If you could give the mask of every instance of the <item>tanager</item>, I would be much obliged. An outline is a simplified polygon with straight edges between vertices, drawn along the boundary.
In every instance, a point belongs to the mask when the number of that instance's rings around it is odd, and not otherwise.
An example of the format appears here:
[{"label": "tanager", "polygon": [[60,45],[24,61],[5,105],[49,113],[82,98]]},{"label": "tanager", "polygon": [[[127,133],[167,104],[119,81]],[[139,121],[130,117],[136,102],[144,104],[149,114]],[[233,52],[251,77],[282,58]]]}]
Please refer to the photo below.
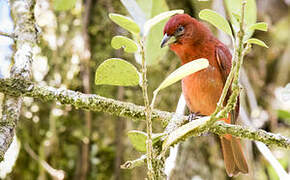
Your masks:
[{"label": "tanager", "polygon": [[[227,46],[218,40],[204,24],[186,14],[180,14],[178,15],[172,16],[166,24],[163,32],[164,36],[161,43],[161,47],[169,45],[170,49],[178,55],[182,63],[182,65],[200,58],[205,58],[209,60],[209,65],[207,68],[186,77],[182,79],[182,90],[185,97],[187,106],[192,113],[199,115],[211,115],[215,110],[223,89],[225,83],[231,69],[232,60],[232,56]],[[248,173],[248,166],[243,153],[239,139],[228,134],[227,134],[220,137],[222,150],[226,172],[230,176],[236,176],[239,172],[244,173]],[[239,111],[239,102],[234,110],[229,115],[227,119],[221,119],[227,123],[235,124]],[[225,100],[225,105],[231,93],[230,89]]]}]

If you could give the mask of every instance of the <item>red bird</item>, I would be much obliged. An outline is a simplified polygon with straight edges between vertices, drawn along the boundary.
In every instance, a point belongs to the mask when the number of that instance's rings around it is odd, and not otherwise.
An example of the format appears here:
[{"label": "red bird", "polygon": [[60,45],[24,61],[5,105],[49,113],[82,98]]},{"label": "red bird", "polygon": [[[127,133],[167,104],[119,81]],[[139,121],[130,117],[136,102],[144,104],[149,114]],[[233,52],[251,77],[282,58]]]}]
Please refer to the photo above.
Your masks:
[{"label": "red bird", "polygon": [[[196,73],[188,76],[182,79],[182,90],[185,97],[188,108],[192,113],[202,115],[211,115],[215,110],[223,89],[226,80],[231,70],[231,62],[232,56],[228,48],[214,36],[208,28],[200,22],[186,14],[172,16],[165,26],[163,39],[161,43],[161,47],[169,45],[170,49],[176,53],[181,60],[182,65],[199,58],[205,58],[209,60],[209,65],[207,68]],[[248,173],[248,166],[241,148],[240,140],[228,134],[221,137],[221,142],[226,172],[230,176],[236,176],[239,172],[244,173]],[[238,116],[239,108],[239,104],[237,104],[236,109],[231,113],[227,119],[222,119],[227,123],[235,123]],[[231,92],[229,92],[226,98],[226,102],[229,97]]]}]

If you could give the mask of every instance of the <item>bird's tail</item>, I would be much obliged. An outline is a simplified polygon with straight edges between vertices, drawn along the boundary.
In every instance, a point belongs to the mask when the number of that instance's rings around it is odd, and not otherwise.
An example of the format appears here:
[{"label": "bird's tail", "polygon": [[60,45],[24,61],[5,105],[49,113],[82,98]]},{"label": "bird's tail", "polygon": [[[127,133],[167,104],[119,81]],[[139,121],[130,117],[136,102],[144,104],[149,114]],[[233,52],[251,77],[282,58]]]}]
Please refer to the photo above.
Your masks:
[{"label": "bird's tail", "polygon": [[239,172],[244,173],[248,173],[248,166],[241,147],[240,141],[239,139],[228,134],[227,134],[222,137],[221,138],[221,143],[223,155],[224,159],[225,167],[227,174],[231,177],[237,175]]}]

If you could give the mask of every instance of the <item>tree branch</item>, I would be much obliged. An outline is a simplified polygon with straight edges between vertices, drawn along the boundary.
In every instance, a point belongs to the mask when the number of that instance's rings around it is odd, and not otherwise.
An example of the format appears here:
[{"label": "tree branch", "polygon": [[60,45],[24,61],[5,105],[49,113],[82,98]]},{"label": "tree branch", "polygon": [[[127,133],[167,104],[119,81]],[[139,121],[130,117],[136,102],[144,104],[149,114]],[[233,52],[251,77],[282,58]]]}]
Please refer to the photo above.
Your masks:
[{"label": "tree branch", "polygon": [[[37,85],[29,81],[22,80],[16,79],[0,79],[0,92],[13,96],[18,96],[22,95],[37,98],[43,101],[58,101],[65,105],[71,105],[77,108],[82,109],[93,111],[101,112],[105,112],[115,116],[126,117],[137,120],[145,120],[145,110],[144,106],[139,106],[132,103],[128,103],[107,98],[93,94],[85,94],[75,91],[64,89],[58,89],[53,87],[47,86],[43,86]],[[169,121],[174,116],[174,113],[167,112],[156,110],[154,110],[152,116],[152,120],[161,121],[165,127]],[[184,123],[186,119],[186,116],[179,116],[184,118]]]},{"label": "tree branch", "polygon": [[[18,37],[16,41],[16,51],[14,55],[14,64],[12,68],[10,73],[10,77],[18,79],[24,79],[28,80],[31,76],[32,54],[32,50],[35,43],[37,39],[37,35],[35,27],[35,23],[33,11],[35,3],[35,0],[15,0],[11,2],[11,9],[13,17],[15,24],[14,36]],[[5,95],[3,106],[3,113],[0,122],[0,161],[2,161],[5,153],[9,147],[12,141],[14,134],[16,125],[19,117],[22,101],[22,97],[14,97],[7,95]]]},{"label": "tree branch", "polygon": [[[16,79],[0,79],[0,91],[11,96],[17,96],[22,95],[37,98],[44,101],[58,101],[65,105],[71,105],[77,108],[93,111],[104,112],[117,116],[125,117],[137,120],[145,120],[145,110],[144,106],[139,106],[132,103],[124,102],[115,100],[92,94],[85,94],[70,90],[56,88],[48,86],[40,86],[28,81]],[[208,131],[219,135],[226,134],[231,134],[234,136],[262,142],[268,145],[275,146],[287,149],[290,149],[290,138],[277,134],[270,133],[263,130],[255,130],[251,128],[237,125],[232,125],[219,122],[215,122]],[[188,122],[188,117],[186,116],[175,114],[171,112],[161,111],[155,109],[152,114],[152,119],[156,121],[161,121],[165,127],[170,119],[174,118],[174,126],[172,126],[172,131]],[[201,133],[207,132],[202,129],[200,130],[198,126],[196,130]]]},{"label": "tree branch", "polygon": [[290,148],[290,139],[279,134],[275,134],[273,133],[267,132],[261,129],[256,130],[256,129],[238,125],[234,125],[225,123],[218,121],[220,122],[216,122],[214,126],[210,129],[211,132],[220,135],[227,134],[231,134],[237,137],[241,138],[245,138],[256,141],[260,141],[267,145],[276,145],[276,146],[288,149]]}]

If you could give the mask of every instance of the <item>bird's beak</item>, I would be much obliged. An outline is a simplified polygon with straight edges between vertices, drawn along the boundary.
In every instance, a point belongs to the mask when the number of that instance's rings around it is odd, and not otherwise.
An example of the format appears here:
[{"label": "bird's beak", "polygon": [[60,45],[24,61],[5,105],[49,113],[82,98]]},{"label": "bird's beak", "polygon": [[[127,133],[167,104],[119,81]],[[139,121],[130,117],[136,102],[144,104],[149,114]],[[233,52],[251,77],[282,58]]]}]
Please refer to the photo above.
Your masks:
[{"label": "bird's beak", "polygon": [[168,36],[166,33],[163,37],[163,38],[161,42],[161,46],[160,44],[161,48],[162,48],[166,46],[176,42],[176,38],[173,36]]}]

